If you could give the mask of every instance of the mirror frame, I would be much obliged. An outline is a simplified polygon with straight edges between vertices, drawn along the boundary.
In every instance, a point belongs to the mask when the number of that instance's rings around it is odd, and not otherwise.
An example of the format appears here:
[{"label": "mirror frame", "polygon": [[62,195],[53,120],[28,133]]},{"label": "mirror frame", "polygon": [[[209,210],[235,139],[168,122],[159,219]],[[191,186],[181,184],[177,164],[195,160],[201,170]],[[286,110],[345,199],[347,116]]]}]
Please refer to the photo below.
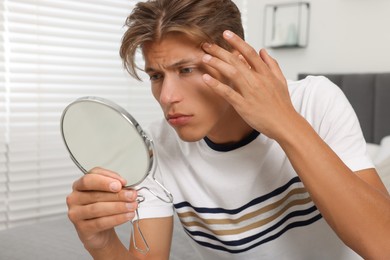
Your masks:
[{"label": "mirror frame", "polygon": [[83,167],[74,156],[70,148],[67,143],[64,131],[64,123],[66,116],[67,111],[74,105],[79,103],[90,102],[96,103],[106,107],[117,113],[131,125],[132,125],[142,139],[145,145],[146,149],[149,154],[148,163],[148,168],[144,175],[142,179],[137,182],[130,185],[126,185],[125,188],[132,188],[143,182],[152,171],[153,173],[153,180],[154,178],[155,168],[157,164],[155,161],[154,152],[154,147],[153,142],[147,135],[143,130],[137,121],[124,109],[118,105],[111,101],[100,97],[87,96],[85,97],[81,97],[77,99],[68,105],[64,110],[62,114],[60,123],[61,133],[62,138],[65,144],[67,150],[72,160],[76,165],[84,174],[88,174],[88,170]]}]

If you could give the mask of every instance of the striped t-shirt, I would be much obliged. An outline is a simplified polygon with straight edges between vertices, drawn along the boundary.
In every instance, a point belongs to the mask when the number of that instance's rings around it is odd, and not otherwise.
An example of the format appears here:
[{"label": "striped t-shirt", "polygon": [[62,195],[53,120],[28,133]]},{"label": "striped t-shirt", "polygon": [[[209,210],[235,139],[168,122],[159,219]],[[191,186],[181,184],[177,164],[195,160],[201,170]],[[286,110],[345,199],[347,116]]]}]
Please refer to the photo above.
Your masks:
[{"label": "striped t-shirt", "polygon": [[[344,245],[325,222],[280,146],[273,140],[255,131],[239,143],[229,147],[214,144],[206,138],[197,142],[182,142],[167,122],[159,122],[150,127],[150,133],[155,143],[158,162],[156,176],[173,195],[174,199],[173,208],[145,192],[146,199],[139,208],[140,218],[148,218],[169,216],[176,212],[189,239],[203,259],[361,259],[355,253]],[[342,92],[328,80],[322,77],[310,77],[304,80],[296,82],[289,82],[290,95],[296,110],[303,115],[318,133],[353,171],[374,167],[366,155],[365,143],[355,114]],[[148,179],[146,185],[153,186]]]}]

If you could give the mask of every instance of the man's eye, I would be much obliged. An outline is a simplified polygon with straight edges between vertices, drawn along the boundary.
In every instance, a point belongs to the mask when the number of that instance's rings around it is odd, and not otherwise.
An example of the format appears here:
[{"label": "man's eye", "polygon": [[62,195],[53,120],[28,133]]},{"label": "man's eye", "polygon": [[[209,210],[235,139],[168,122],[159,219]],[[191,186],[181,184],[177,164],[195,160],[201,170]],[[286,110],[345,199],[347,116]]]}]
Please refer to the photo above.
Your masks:
[{"label": "man's eye", "polygon": [[193,72],[194,69],[192,68],[183,68],[179,71],[182,73],[189,73]]},{"label": "man's eye", "polygon": [[150,80],[152,81],[154,81],[158,80],[162,78],[162,75],[160,74],[152,74],[154,75],[150,75]]}]

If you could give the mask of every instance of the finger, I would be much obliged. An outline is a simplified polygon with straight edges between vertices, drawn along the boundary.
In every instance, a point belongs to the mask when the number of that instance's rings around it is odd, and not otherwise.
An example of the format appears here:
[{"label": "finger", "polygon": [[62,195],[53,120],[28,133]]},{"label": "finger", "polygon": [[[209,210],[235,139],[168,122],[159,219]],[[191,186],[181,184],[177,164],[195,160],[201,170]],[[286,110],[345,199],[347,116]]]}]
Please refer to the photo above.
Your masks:
[{"label": "finger", "polygon": [[109,176],[103,175],[99,173],[93,172],[92,172],[85,175],[76,181],[73,185],[73,190],[84,191],[100,191],[115,192],[119,192],[125,184],[126,182],[122,180],[123,179],[118,176],[120,175],[113,175]]},{"label": "finger", "polygon": [[68,213],[74,219],[84,220],[97,218],[134,212],[138,206],[138,202],[100,202],[82,206],[78,206],[69,210]]},{"label": "finger", "polygon": [[240,53],[240,55],[238,55],[239,60],[243,62],[243,64],[245,64],[250,70],[251,68],[251,67],[249,63],[248,63],[244,57],[244,55],[243,57]]},{"label": "finger", "polygon": [[[210,67],[221,73],[224,77],[234,83],[236,87],[235,91],[239,92],[239,93],[244,95],[245,89],[241,86],[247,86],[249,81],[253,81],[253,76],[250,69],[247,67],[251,65],[249,65],[238,55],[233,54],[216,45],[209,46],[205,47],[211,51],[209,52],[219,56],[214,57],[209,54],[205,54],[202,59],[205,64]],[[231,89],[225,89],[230,92]]]},{"label": "finger", "polygon": [[132,202],[136,201],[137,197],[137,192],[134,190],[122,190],[116,193],[110,192],[91,191],[89,192],[81,191],[83,192],[77,191],[73,191],[67,198],[67,204],[69,208],[73,205],[85,205],[94,203],[99,202],[116,202],[120,201],[125,202]]},{"label": "finger", "polygon": [[127,212],[129,213],[117,214],[119,215],[114,215],[98,218],[87,220],[81,222],[75,223],[75,224],[80,232],[78,233],[85,234],[91,233],[95,234],[115,227],[125,223],[132,220],[135,216],[135,212]]},{"label": "finger", "polygon": [[[233,56],[229,53],[222,55],[220,51],[219,57],[217,56],[212,56],[209,54],[205,54],[202,59],[203,62],[212,68],[223,74],[226,77],[236,79],[236,80],[242,78],[237,76],[246,73],[242,70],[248,70],[248,69],[247,65],[244,65],[242,61],[241,62],[237,56],[235,61],[234,62],[232,57],[228,58],[228,55]],[[215,49],[223,49],[219,47],[215,45]]]},{"label": "finger", "polygon": [[281,69],[277,61],[271,57],[265,49],[261,49],[259,53],[260,56],[265,63],[270,69],[277,78],[282,81],[285,81],[285,78]]},{"label": "finger", "polygon": [[204,74],[203,77],[204,82],[218,94],[222,97],[234,107],[238,106],[243,102],[243,98],[240,94],[230,87],[224,84],[212,77],[208,74]]},{"label": "finger", "polygon": [[203,58],[203,62],[204,62],[221,72],[224,72],[225,76],[231,75],[239,70],[243,73],[248,70],[249,65],[241,54],[237,55],[237,51],[236,53],[230,52],[215,44],[204,43],[203,46],[204,51],[207,53]]},{"label": "finger", "polygon": [[124,187],[127,182],[126,179],[125,179],[117,173],[103,168],[97,167],[94,168],[88,172],[88,174],[92,174],[90,173],[103,175],[105,176],[118,179],[122,184]]},{"label": "finger", "polygon": [[242,54],[245,59],[250,66],[256,71],[261,72],[267,71],[267,67],[265,63],[260,59],[259,58],[257,51],[247,43],[241,38],[232,32],[228,30],[226,30],[223,34],[225,40],[235,49]]}]

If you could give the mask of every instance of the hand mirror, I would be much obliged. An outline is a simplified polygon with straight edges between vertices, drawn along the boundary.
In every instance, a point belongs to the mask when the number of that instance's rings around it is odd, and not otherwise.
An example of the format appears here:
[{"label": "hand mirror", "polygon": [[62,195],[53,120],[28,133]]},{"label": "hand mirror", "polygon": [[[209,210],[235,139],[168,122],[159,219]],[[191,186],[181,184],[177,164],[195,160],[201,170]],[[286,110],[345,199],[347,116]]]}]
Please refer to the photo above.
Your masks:
[{"label": "hand mirror", "polygon": [[[61,131],[63,139],[73,161],[84,174],[95,167],[99,167],[107,169],[117,173],[127,180],[127,184],[126,188],[146,189],[161,200],[168,203],[173,201],[171,193],[161,184],[155,178],[156,157],[154,155],[153,141],[148,137],[134,118],[124,109],[118,105],[106,99],[95,97],[82,97],[73,102],[66,107],[61,118]],[[135,188],[152,172],[152,178],[163,190],[168,198],[163,198],[147,187]],[[146,248],[146,253],[149,249],[148,246],[138,225],[137,226]],[[140,251],[145,251],[138,248],[135,242],[133,233],[133,239],[135,248]],[[141,195],[139,202],[144,201]],[[139,220],[138,210],[136,212]]]}]

